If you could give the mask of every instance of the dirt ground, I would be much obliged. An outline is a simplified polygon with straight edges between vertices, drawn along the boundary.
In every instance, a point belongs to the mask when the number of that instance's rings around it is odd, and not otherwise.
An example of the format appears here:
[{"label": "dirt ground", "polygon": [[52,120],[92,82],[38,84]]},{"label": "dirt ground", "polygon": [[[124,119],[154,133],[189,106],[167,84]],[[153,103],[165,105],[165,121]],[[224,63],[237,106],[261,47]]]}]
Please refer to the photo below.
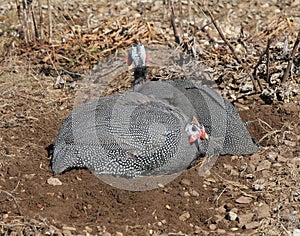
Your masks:
[{"label": "dirt ground", "polygon": [[[233,101],[244,121],[252,121],[248,128],[253,137],[261,145],[258,154],[239,156],[220,156],[215,164],[205,176],[199,176],[197,168],[188,169],[170,183],[153,190],[137,192],[128,191],[109,186],[87,170],[72,170],[56,177],[63,185],[53,186],[46,181],[53,176],[46,148],[54,142],[62,122],[72,110],[77,89],[65,82],[63,88],[55,86],[56,79],[54,65],[45,60],[41,63],[39,59],[44,52],[32,44],[30,49],[23,44],[21,39],[9,44],[14,35],[5,26],[14,21],[9,14],[14,14],[15,7],[6,9],[0,17],[2,29],[0,36],[7,44],[1,43],[2,56],[0,71],[0,210],[0,235],[135,235],[300,235],[300,229],[300,120],[300,92],[295,91],[299,88],[300,78],[296,69],[290,84],[294,88],[293,96],[286,100],[267,102],[258,93]],[[259,12],[268,13],[260,8],[276,12],[278,20],[282,16],[275,10],[279,9],[286,18],[293,19],[293,28],[299,29],[299,14],[294,13],[296,7],[300,8],[299,1],[280,3],[273,1],[267,1],[268,7],[264,7],[260,1],[234,1],[221,9],[220,22],[229,11],[238,12],[242,4],[249,4]],[[85,24],[87,9],[92,8],[91,12],[105,14],[113,3],[91,1],[83,5],[80,15],[74,12],[82,5],[73,7],[68,13],[73,9],[76,22]],[[240,94],[232,80],[219,82],[222,75],[218,74],[217,77],[221,92],[230,99],[229,90],[236,96]],[[88,58],[80,64],[67,65],[65,68],[75,73],[87,74]],[[218,72],[230,70],[233,76],[241,77],[240,71],[219,62],[215,68]],[[253,18],[249,10],[249,25],[265,20],[258,32],[263,32],[268,20],[266,16]],[[212,52],[203,56],[209,67],[218,57]],[[291,50],[297,33],[294,29],[294,34],[290,34],[289,50]],[[223,59],[232,53],[223,45],[221,50]],[[9,52],[4,51],[7,45],[12,46]],[[172,30],[166,31],[172,40]],[[129,8],[139,8],[132,3]],[[251,68],[256,64],[250,59]],[[227,84],[231,84],[233,88],[227,89]],[[146,11],[156,11],[150,9],[145,6]],[[124,10],[127,6],[118,6]],[[272,52],[276,52],[275,45]]]}]

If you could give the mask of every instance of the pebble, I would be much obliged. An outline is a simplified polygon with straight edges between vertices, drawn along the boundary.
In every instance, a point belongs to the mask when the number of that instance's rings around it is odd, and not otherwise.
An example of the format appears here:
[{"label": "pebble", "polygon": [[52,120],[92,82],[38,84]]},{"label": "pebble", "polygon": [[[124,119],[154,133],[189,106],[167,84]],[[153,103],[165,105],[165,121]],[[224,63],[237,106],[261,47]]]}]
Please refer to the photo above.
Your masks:
[{"label": "pebble", "polygon": [[111,236],[111,233],[107,232],[105,232],[100,235],[104,236]]},{"label": "pebble", "polygon": [[246,224],[252,221],[252,219],[254,215],[254,213],[248,213],[240,215],[239,215],[238,219],[240,227],[242,227]]},{"label": "pebble", "polygon": [[245,224],[244,228],[247,229],[255,229],[259,227],[260,225],[260,223],[258,222],[253,222],[255,221]]},{"label": "pebble", "polygon": [[187,179],[182,179],[181,182],[181,184],[189,186],[191,185],[191,181]]},{"label": "pebble", "polygon": [[267,204],[263,203],[261,204],[257,207],[256,211],[257,215],[256,213],[258,219],[260,220],[264,218],[270,217],[270,208]]},{"label": "pebble", "polygon": [[264,160],[257,166],[256,171],[266,170],[270,169],[271,165],[271,162],[267,160]]},{"label": "pebble", "polygon": [[189,219],[190,217],[190,213],[189,212],[185,212],[179,216],[179,220],[181,221],[185,221]]},{"label": "pebble", "polygon": [[54,186],[58,186],[63,184],[62,183],[58,178],[50,177],[51,178],[47,179],[47,184]]},{"label": "pebble", "polygon": [[216,224],[210,224],[209,227],[210,230],[216,230],[217,227]]},{"label": "pebble", "polygon": [[63,225],[62,230],[69,231],[76,231],[76,228],[68,226],[64,226]]},{"label": "pebble", "polygon": [[200,194],[195,190],[191,189],[190,192],[191,195],[195,197],[199,197]]},{"label": "pebble", "polygon": [[262,179],[257,179],[257,180],[253,182],[252,187],[255,191],[260,191],[264,189],[265,187],[265,179],[261,178]]},{"label": "pebble", "polygon": [[85,226],[85,229],[87,233],[92,233],[93,231],[93,229],[88,226]]},{"label": "pebble", "polygon": [[253,85],[251,84],[246,84],[242,86],[241,85],[240,91],[243,93],[249,92],[253,90]]},{"label": "pebble", "polygon": [[123,236],[123,233],[121,232],[116,232],[116,236]]},{"label": "pebble", "polygon": [[238,216],[237,214],[231,211],[229,212],[228,213],[225,217],[226,219],[230,221],[234,221],[237,220]]},{"label": "pebble", "polygon": [[250,197],[242,196],[235,200],[237,203],[244,204],[249,204],[252,200],[252,198]]},{"label": "pebble", "polygon": [[219,234],[225,234],[226,232],[226,230],[222,229],[218,229],[217,232],[217,234],[221,235]]},{"label": "pebble", "polygon": [[72,235],[71,231],[67,230],[63,230],[62,232],[64,236],[72,236]]},{"label": "pebble", "polygon": [[300,229],[295,228],[293,231],[293,236],[300,236]]}]

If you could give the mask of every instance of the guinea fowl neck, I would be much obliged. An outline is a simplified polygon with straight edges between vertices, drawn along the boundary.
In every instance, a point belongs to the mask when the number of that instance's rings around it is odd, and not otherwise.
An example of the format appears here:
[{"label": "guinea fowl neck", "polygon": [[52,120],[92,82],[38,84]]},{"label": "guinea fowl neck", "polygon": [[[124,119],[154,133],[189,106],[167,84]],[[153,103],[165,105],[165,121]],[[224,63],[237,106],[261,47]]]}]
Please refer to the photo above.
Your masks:
[{"label": "guinea fowl neck", "polygon": [[138,67],[140,66],[134,68],[134,75],[133,86],[138,85],[136,84],[144,83],[142,82],[146,81],[147,77],[147,67],[145,66]]},{"label": "guinea fowl neck", "polygon": [[133,44],[131,47],[131,49],[128,54],[126,60],[128,65],[134,64],[134,79],[132,83],[133,87],[138,84],[142,83],[146,81],[147,74],[147,70],[146,63],[147,62],[149,58],[145,48],[143,44],[141,42],[137,42],[137,44]]}]

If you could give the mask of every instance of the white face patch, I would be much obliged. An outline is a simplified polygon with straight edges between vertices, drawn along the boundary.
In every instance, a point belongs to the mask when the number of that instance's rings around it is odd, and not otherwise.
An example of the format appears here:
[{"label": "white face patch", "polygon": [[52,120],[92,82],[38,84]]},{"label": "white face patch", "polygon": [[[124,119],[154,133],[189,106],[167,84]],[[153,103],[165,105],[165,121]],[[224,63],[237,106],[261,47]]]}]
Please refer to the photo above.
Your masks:
[{"label": "white face patch", "polygon": [[141,67],[146,66],[146,60],[147,54],[145,48],[143,44],[134,44],[133,46],[132,44],[131,50],[129,54],[129,55],[131,59],[134,63],[136,67]]}]

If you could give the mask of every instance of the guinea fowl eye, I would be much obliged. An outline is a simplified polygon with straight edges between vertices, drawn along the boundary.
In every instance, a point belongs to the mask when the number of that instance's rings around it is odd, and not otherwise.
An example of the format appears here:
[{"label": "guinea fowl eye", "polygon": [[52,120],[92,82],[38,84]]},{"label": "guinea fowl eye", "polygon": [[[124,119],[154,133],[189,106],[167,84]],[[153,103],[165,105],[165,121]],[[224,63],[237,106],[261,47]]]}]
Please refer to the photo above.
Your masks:
[{"label": "guinea fowl eye", "polygon": [[198,131],[197,130],[195,126],[192,126],[192,131],[194,132]]}]

